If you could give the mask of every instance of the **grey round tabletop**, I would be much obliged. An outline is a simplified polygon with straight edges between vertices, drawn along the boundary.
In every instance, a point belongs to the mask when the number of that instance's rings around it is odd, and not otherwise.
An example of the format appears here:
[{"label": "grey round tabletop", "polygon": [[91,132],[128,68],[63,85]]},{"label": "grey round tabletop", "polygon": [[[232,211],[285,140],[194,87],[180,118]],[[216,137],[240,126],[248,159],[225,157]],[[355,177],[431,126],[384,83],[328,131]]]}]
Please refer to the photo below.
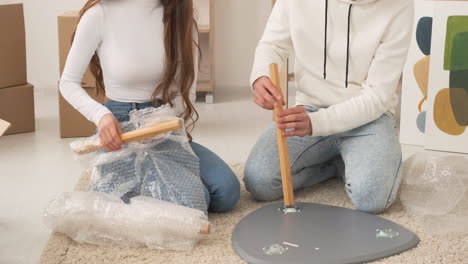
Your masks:
[{"label": "grey round tabletop", "polygon": [[418,236],[400,225],[378,216],[355,210],[325,205],[309,203],[297,203],[296,207],[301,211],[292,213],[283,213],[283,203],[273,203],[257,210],[248,215],[239,222],[232,233],[232,246],[239,256],[249,263],[261,264],[265,263],[361,263],[379,259],[394,255],[415,247],[419,242]]}]

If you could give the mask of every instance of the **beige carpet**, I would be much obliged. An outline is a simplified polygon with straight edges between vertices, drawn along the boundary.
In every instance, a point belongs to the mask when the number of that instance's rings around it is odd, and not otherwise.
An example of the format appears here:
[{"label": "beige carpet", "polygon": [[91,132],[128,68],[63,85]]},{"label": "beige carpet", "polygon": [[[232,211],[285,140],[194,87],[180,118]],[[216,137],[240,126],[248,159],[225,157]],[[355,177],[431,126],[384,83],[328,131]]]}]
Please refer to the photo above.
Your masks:
[{"label": "beige carpet", "polygon": [[[264,204],[253,201],[249,194],[242,188],[241,200],[232,212],[224,214],[211,214],[210,219],[215,229],[208,239],[203,240],[192,252],[177,252],[154,250],[143,248],[130,248],[79,244],[60,234],[53,234],[43,252],[40,263],[45,264],[69,264],[73,263],[94,264],[124,264],[163,263],[167,264],[174,263],[214,263],[218,264],[231,263],[244,263],[235,253],[231,247],[231,233],[236,223],[243,217]],[[382,216],[402,225],[417,233],[421,241],[418,247],[398,255],[374,263],[448,263],[452,264],[461,263],[468,264],[468,237],[464,235],[455,235],[431,236],[427,235],[418,223],[403,210],[400,203],[396,203]],[[298,192],[296,196],[299,201],[313,202],[351,208],[352,206],[339,180],[331,180],[321,185]],[[77,186],[76,190],[85,190],[88,185],[89,177],[86,173],[80,180]],[[241,179],[243,167],[236,164],[233,169]]]}]

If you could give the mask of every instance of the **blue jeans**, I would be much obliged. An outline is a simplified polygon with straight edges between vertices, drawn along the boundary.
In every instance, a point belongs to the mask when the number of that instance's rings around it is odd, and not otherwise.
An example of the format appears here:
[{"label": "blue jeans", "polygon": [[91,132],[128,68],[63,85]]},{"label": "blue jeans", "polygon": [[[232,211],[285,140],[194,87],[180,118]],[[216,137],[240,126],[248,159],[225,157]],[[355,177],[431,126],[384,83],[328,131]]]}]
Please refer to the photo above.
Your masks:
[{"label": "blue jeans", "polygon": [[[400,168],[402,157],[401,148],[397,135],[394,117],[391,113],[387,112],[375,121],[349,131],[325,137],[316,137],[312,136],[288,138],[288,145],[293,185],[294,190],[311,186],[320,183],[341,173],[345,183],[345,190],[357,209],[371,213],[378,213],[383,211],[394,202],[400,182]],[[282,186],[276,136],[276,127],[274,123],[260,138],[251,152],[246,165],[244,176],[244,181],[247,189],[257,200],[270,201],[282,198]],[[309,112],[318,111],[316,108],[306,107]]]},{"label": "blue jeans", "polygon": [[[225,162],[221,158],[211,151],[203,146],[192,141],[191,145],[192,149],[199,159],[200,164],[200,173],[201,179],[205,187],[206,199],[209,206],[208,210],[211,212],[226,212],[232,209],[239,200],[240,198],[240,184],[236,176]],[[129,112],[133,110],[140,110],[145,108],[152,107],[152,103],[128,103],[113,101],[109,101],[104,104],[114,115],[119,122],[125,122],[129,120]]]}]

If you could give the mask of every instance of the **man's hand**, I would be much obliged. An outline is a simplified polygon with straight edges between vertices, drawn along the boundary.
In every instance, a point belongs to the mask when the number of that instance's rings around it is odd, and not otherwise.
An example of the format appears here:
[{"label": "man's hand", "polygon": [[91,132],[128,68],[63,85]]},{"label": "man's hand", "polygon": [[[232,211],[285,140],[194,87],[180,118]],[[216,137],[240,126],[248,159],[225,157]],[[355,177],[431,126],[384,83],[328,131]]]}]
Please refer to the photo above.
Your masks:
[{"label": "man's hand", "polygon": [[[283,130],[282,135],[287,137],[296,136],[300,136],[300,137],[312,135],[313,130],[312,129],[312,124],[309,116],[306,110],[303,106],[298,106],[300,107],[295,107],[287,109],[278,113],[277,116],[277,127],[282,130]],[[284,131],[286,129],[295,129],[288,132]]]},{"label": "man's hand", "polygon": [[254,91],[254,102],[259,106],[267,110],[271,110],[280,102],[284,102],[280,92],[276,88],[269,78],[265,76],[259,78],[255,81],[253,85]]},{"label": "man's hand", "polygon": [[122,129],[120,124],[117,120],[113,114],[106,114],[100,119],[98,126],[99,137],[103,148],[110,152],[120,150],[122,145],[124,144],[120,138],[120,134],[122,134]]}]

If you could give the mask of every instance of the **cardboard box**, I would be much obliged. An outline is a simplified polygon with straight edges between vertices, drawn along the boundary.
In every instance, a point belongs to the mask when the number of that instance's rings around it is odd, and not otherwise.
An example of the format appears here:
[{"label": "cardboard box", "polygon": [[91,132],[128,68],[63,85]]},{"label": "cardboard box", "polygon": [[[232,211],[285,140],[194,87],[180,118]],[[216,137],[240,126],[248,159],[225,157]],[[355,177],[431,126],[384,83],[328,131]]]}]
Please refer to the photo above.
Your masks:
[{"label": "cardboard box", "polygon": [[[62,138],[87,137],[93,135],[95,131],[96,127],[93,123],[89,121],[69,104],[62,96],[59,91],[59,108],[60,130],[60,134]],[[104,103],[104,95],[100,94],[97,98],[95,95],[94,88],[83,88],[87,93],[100,103]]]},{"label": "cardboard box", "polygon": [[[75,32],[79,19],[79,13],[70,11],[58,16],[58,28],[59,50],[59,58],[60,72],[60,76],[62,75],[69,52],[71,48],[72,42],[71,42],[74,31]],[[83,78],[82,83],[82,87],[95,87],[95,79],[88,67],[88,68]]]},{"label": "cardboard box", "polygon": [[12,124],[11,126],[5,134],[5,135],[29,132],[35,131],[35,122],[34,99],[34,87],[30,84],[25,84],[27,85],[16,86],[0,89],[0,118]]},{"label": "cardboard box", "polygon": [[12,5],[0,5],[0,88],[2,88],[23,85],[27,84],[26,48],[25,35],[25,29],[23,9],[23,4],[14,4]]}]

